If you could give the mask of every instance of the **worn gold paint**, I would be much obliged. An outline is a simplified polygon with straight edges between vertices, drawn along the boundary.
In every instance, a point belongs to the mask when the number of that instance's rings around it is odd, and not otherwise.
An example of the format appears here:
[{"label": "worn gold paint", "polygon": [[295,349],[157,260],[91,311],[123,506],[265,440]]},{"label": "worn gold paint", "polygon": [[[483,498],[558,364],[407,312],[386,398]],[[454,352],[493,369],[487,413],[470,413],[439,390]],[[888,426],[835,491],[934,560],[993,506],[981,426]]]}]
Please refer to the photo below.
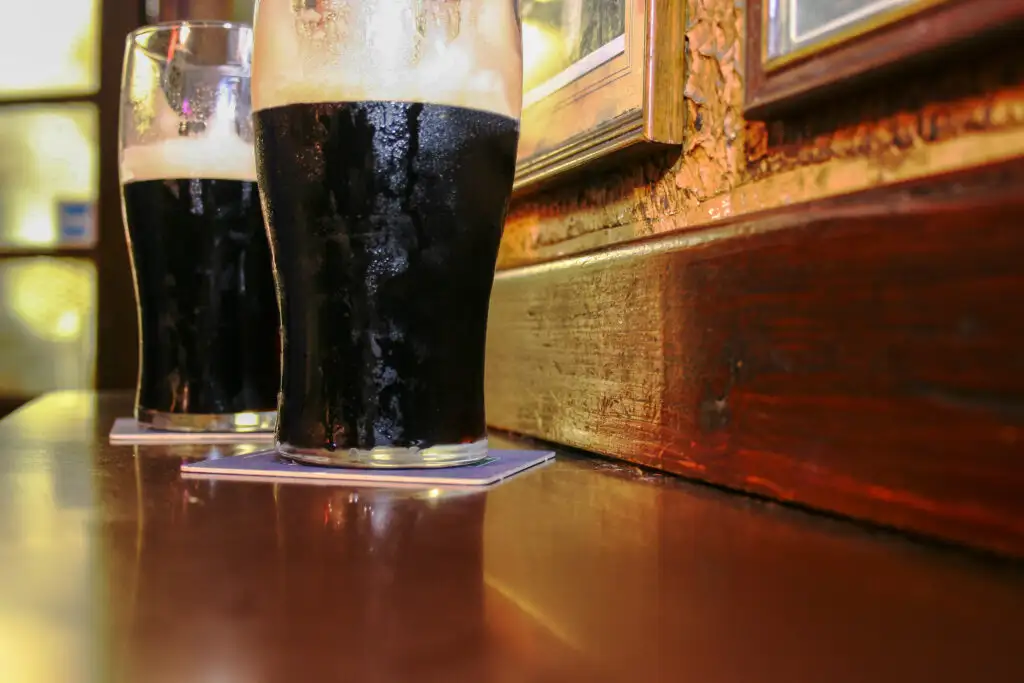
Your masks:
[{"label": "worn gold paint", "polygon": [[[854,192],[892,183],[989,163],[1024,154],[1024,58],[1019,54],[994,54],[983,64],[965,64],[962,73],[913,78],[862,98],[810,106],[803,119],[768,123],[745,122],[742,115],[743,5],[729,0],[688,0],[687,140],[680,154],[649,158],[513,204],[499,258],[499,268],[505,269],[577,253],[654,234],[701,228],[719,219]],[[886,98],[902,97],[908,104],[902,108],[884,104]]]}]

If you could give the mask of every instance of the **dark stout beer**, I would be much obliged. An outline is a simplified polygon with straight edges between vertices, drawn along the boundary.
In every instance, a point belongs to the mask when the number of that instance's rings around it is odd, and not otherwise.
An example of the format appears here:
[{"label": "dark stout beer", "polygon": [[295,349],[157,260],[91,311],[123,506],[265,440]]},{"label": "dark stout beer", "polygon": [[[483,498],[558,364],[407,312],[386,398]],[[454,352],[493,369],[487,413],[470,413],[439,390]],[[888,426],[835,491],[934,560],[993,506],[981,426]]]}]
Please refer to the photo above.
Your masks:
[{"label": "dark stout beer", "polygon": [[279,105],[255,112],[259,177],[277,272],[284,339],[282,397],[277,439],[283,453],[468,444],[485,438],[483,383],[486,320],[496,256],[514,172],[519,125],[515,119],[481,110],[433,104],[387,101]]},{"label": "dark stout beer", "polygon": [[278,320],[269,247],[264,229],[255,181],[183,178],[138,180],[123,185],[124,213],[136,277],[142,346],[138,407],[152,411],[188,414],[220,414],[272,411],[276,408],[279,379]]}]

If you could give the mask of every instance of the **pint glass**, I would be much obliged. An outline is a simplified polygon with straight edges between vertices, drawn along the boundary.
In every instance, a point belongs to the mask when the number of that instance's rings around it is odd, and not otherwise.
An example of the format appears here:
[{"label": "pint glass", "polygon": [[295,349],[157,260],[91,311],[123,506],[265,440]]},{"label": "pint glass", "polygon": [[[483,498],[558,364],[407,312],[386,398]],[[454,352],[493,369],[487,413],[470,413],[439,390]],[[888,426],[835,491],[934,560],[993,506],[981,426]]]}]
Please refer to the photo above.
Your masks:
[{"label": "pint glass", "polygon": [[281,455],[313,464],[364,467],[437,467],[477,462],[487,455],[483,386],[486,321],[497,250],[513,181],[521,104],[522,70],[520,27],[516,0],[258,0],[252,81],[259,186],[273,254],[283,332],[283,370],[276,444]]},{"label": "pint glass", "polygon": [[139,319],[140,363],[135,411],[138,421],[156,428],[179,431],[252,431],[273,429],[280,378],[279,326],[269,246],[264,228],[257,190],[251,118],[250,69],[253,31],[248,27],[215,22],[184,22],[140,28],[128,36],[122,88],[120,163],[124,223],[131,257]]}]

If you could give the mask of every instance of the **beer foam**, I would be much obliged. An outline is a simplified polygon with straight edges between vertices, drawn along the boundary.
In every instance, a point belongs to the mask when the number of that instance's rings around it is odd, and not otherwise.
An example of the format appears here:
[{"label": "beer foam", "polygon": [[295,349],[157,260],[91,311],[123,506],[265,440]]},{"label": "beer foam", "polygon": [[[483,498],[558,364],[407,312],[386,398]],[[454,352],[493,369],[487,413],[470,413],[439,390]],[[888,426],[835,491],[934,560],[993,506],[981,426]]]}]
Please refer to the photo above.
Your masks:
[{"label": "beer foam", "polygon": [[295,7],[291,0],[260,0],[256,16],[252,95],[254,111],[293,104],[357,101],[403,101],[458,106],[519,118],[522,104],[521,36],[514,0],[324,0],[319,11]]},{"label": "beer foam", "polygon": [[122,184],[137,181],[175,179],[207,179],[256,181],[256,167],[253,145],[233,136],[173,138],[150,144],[128,146],[122,150],[120,166],[120,180]]}]

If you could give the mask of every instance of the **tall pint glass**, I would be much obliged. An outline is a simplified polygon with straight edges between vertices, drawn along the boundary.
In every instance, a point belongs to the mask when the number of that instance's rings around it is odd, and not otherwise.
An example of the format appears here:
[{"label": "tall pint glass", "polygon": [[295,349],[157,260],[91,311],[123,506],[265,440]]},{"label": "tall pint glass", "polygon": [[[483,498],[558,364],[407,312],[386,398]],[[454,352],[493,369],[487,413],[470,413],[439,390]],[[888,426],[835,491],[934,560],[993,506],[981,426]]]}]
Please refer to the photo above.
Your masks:
[{"label": "tall pint glass", "polygon": [[253,431],[274,429],[280,374],[279,326],[269,245],[263,223],[256,180],[251,113],[250,77],[252,28],[217,22],[179,22],[140,28],[128,36],[122,87],[120,166],[124,220],[134,278],[140,329],[140,365],[135,412],[139,422],[161,429],[180,431]]},{"label": "tall pint glass", "polygon": [[281,455],[313,464],[364,467],[432,467],[468,464],[487,457],[483,388],[486,323],[497,250],[513,181],[521,104],[522,68],[520,28],[517,0],[258,0],[252,79],[258,179],[273,255],[283,333],[283,370],[276,444]]}]

